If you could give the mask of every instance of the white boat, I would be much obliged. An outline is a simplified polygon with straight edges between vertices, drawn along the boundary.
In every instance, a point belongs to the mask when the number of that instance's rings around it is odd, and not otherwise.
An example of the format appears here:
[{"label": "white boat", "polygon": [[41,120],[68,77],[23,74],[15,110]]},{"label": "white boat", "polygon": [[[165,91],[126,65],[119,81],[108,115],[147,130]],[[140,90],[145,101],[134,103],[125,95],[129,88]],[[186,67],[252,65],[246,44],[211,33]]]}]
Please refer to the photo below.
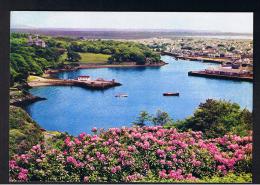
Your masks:
[{"label": "white boat", "polygon": [[128,95],[126,94],[119,94],[115,95],[115,97],[128,97]]}]

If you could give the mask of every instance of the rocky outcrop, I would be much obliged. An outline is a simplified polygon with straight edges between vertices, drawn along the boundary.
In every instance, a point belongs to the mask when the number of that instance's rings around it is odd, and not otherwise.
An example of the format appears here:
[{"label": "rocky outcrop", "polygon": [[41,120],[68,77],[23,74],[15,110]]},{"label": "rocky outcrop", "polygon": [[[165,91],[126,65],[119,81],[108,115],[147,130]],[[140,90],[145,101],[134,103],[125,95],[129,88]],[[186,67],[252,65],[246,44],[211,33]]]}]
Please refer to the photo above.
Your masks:
[{"label": "rocky outcrop", "polygon": [[21,106],[19,107],[24,106],[25,106],[32,103],[39,101],[46,100],[46,98],[35,96],[34,96],[29,93],[24,94],[23,96],[14,98],[10,98],[10,105]]}]

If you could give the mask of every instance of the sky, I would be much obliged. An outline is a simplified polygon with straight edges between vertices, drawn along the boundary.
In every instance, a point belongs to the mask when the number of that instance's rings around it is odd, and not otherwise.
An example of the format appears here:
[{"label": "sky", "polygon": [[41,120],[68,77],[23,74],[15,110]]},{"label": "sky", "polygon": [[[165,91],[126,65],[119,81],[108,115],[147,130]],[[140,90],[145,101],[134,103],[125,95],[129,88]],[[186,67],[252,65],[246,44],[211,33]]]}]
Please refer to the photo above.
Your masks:
[{"label": "sky", "polygon": [[11,28],[62,28],[99,29],[166,29],[187,30],[210,31],[232,32],[247,33],[253,33],[253,13],[222,13],[210,12],[212,13],[204,12],[191,13],[185,12],[71,12],[39,11],[11,11]]}]

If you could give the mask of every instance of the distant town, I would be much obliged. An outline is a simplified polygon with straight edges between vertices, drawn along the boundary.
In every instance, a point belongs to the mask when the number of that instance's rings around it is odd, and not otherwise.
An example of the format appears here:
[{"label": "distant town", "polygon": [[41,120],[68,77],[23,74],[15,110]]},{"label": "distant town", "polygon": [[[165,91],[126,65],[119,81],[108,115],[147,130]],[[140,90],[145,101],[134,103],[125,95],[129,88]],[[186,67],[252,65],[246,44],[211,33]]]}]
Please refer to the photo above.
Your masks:
[{"label": "distant town", "polygon": [[163,54],[174,56],[178,59],[193,60],[197,60],[207,62],[218,63],[223,64],[217,68],[209,68],[204,71],[194,73],[191,72],[188,74],[192,75],[211,76],[209,77],[216,76],[231,77],[231,79],[237,79],[237,77],[241,77],[242,80],[251,81],[253,78],[253,41],[248,39],[226,39],[204,38],[194,38],[184,37],[180,38],[160,38],[146,39],[132,40],[144,44]]}]

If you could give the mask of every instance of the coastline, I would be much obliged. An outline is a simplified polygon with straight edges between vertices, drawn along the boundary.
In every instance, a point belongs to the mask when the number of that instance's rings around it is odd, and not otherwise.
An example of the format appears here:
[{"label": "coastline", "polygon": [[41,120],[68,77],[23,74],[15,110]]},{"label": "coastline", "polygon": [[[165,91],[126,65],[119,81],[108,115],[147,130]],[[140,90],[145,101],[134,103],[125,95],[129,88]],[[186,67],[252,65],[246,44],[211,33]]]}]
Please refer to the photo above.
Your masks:
[{"label": "coastline", "polygon": [[55,74],[60,72],[64,72],[75,71],[81,69],[85,69],[102,68],[126,68],[143,67],[159,67],[169,64],[161,60],[161,62],[156,64],[151,64],[137,65],[132,63],[130,64],[105,64],[107,63],[99,64],[94,64],[92,63],[88,64],[84,64],[80,63],[79,66],[72,67],[72,66],[62,68],[58,69],[50,69],[45,72],[45,75],[51,74]]},{"label": "coastline", "polygon": [[23,97],[17,98],[11,98],[10,101],[10,105],[19,106],[17,107],[22,107],[39,101],[47,100],[47,98],[36,96],[35,96],[30,93],[27,93],[29,94],[25,94]]},{"label": "coastline", "polygon": [[[81,64],[78,66],[65,66],[64,68],[56,69],[51,69],[47,70],[44,74],[44,78],[40,77],[37,77],[37,80],[29,81],[28,80],[27,84],[29,88],[45,86],[57,86],[72,85],[71,81],[68,83],[61,80],[53,77],[52,75],[61,72],[75,71],[81,69],[103,68],[121,68],[148,67],[159,67],[169,64],[163,61],[162,61],[158,64],[147,64],[143,65],[129,64],[94,64],[93,63],[89,64]],[[26,93],[26,94],[19,98],[11,98],[10,101],[10,105],[12,105],[21,107],[40,101],[47,100],[46,98],[42,97],[35,96],[30,93]],[[81,83],[77,83],[76,86],[85,87],[85,88],[94,89],[105,89],[116,86],[120,86],[121,84],[117,82],[112,83],[114,84],[110,84],[103,86],[92,86],[85,86],[87,85]]]},{"label": "coastline", "polygon": [[178,56],[178,54],[163,51],[162,53],[161,51],[161,55],[165,55],[174,57],[176,59],[180,59],[194,61],[200,61],[204,62],[211,63],[223,64],[224,62],[228,62],[231,60],[227,58],[211,58],[207,57],[195,56]]}]

